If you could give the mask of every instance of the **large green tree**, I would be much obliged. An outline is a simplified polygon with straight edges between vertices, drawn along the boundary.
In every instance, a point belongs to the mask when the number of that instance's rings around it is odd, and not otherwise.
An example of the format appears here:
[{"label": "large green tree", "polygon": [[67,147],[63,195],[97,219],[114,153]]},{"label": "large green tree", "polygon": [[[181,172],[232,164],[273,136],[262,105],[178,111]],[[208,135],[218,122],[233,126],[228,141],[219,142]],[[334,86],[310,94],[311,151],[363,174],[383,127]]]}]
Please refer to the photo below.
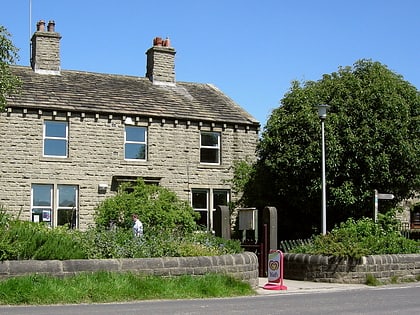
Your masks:
[{"label": "large green tree", "polygon": [[0,25],[0,110],[3,110],[6,105],[6,97],[16,92],[21,84],[20,80],[12,74],[10,70],[9,65],[14,64],[18,59],[18,50],[13,44],[10,38],[10,34],[7,29]]},{"label": "large green tree", "polygon": [[236,168],[236,182],[244,190],[243,201],[246,205],[261,207],[268,205],[276,206],[278,210],[280,235],[285,238],[304,237],[320,231],[321,219],[321,130],[316,105],[325,103],[330,106],[325,123],[327,198],[327,224],[328,228],[351,217],[356,218],[373,215],[373,189],[383,193],[394,193],[395,199],[391,201],[380,201],[381,211],[394,206],[400,201],[413,196],[414,192],[420,190],[420,92],[412,85],[380,63],[367,60],[359,60],[351,67],[339,68],[337,72],[325,75],[319,81],[293,82],[289,91],[281,101],[281,106],[273,111],[265,127],[257,150],[259,158],[249,173],[245,166]]}]

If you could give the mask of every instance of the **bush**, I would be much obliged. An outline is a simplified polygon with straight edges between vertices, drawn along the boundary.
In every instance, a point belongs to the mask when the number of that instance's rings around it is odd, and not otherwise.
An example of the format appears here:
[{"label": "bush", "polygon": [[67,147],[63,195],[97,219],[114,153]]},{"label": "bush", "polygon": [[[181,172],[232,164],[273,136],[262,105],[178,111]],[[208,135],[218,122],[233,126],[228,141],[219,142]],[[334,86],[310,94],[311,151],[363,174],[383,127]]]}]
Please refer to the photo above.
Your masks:
[{"label": "bush", "polygon": [[127,230],[120,228],[112,230],[98,229],[91,229],[83,234],[83,247],[89,258],[103,259],[110,258],[136,258],[159,257],[177,257],[200,256],[208,256],[239,253],[243,251],[239,241],[227,240],[214,236],[206,232],[199,232],[185,233],[176,229],[172,230],[167,229],[163,230],[152,228],[141,238],[133,237],[131,230]]},{"label": "bush", "polygon": [[164,230],[168,229],[170,230],[177,229],[186,232],[191,232],[197,229],[195,219],[199,216],[186,202],[182,201],[172,192],[165,188],[154,185],[146,185],[143,180],[139,179],[135,186],[123,185],[122,186],[115,197],[108,198],[96,208],[95,222],[97,226],[106,228],[112,225],[126,229],[132,228],[132,216],[134,213],[138,214],[144,226],[146,234],[148,229],[153,228]]},{"label": "bush", "polygon": [[79,236],[77,238],[78,231],[73,231],[69,230],[65,227],[61,227],[53,229],[44,224],[25,221],[14,220],[10,219],[0,227],[1,231],[0,242],[0,260],[19,260],[36,259],[40,260],[53,259],[65,260],[63,259],[79,259],[87,257],[81,245]]},{"label": "bush", "polygon": [[384,216],[376,224],[371,218],[363,218],[356,221],[351,218],[341,224],[325,235],[321,235],[315,236],[310,244],[300,246],[292,250],[292,252],[331,256],[346,258],[358,258],[368,255],[393,254],[399,254],[420,253],[420,242],[404,238],[396,227],[395,221],[392,219],[392,215],[389,214]]}]

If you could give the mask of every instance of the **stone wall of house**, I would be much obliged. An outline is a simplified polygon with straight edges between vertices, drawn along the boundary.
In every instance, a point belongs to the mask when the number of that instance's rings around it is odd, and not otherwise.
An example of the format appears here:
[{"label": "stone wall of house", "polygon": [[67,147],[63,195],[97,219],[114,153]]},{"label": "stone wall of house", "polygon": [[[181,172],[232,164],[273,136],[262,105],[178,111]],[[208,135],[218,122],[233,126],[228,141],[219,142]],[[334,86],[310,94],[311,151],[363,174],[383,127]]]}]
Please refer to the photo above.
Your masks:
[{"label": "stone wall of house", "polygon": [[420,254],[391,255],[375,255],[363,257],[360,259],[341,259],[319,255],[297,254],[286,253],[284,256],[284,278],[289,279],[321,282],[342,283],[365,283],[367,275],[371,275],[382,282],[386,283],[391,282],[394,278],[400,281],[407,281],[414,280],[420,276]]},{"label": "stone wall of house", "polygon": [[143,258],[135,259],[107,259],[101,260],[97,259],[85,260],[66,260],[62,261],[56,260],[36,261],[32,260],[16,261],[5,261],[0,264],[0,279],[33,274],[46,274],[56,276],[70,276],[78,273],[85,272],[107,271],[114,272],[132,272],[143,275],[173,276],[186,275],[202,275],[210,273],[221,273],[230,275],[236,278],[249,283],[254,288],[258,286],[258,261],[257,257],[254,253],[247,252],[240,254],[216,256],[190,257]]},{"label": "stone wall of house", "polygon": [[[0,204],[15,215],[19,214],[21,219],[30,219],[31,184],[66,184],[79,185],[79,229],[85,229],[92,221],[95,207],[107,197],[116,194],[108,188],[107,193],[99,193],[98,184],[106,184],[111,188],[113,176],[132,176],[160,178],[160,185],[176,192],[179,197],[186,201],[190,200],[190,190],[196,188],[230,189],[229,179],[233,177],[232,162],[239,159],[254,159],[258,135],[258,130],[249,130],[244,126],[211,124],[204,122],[168,120],[155,118],[140,118],[135,125],[148,127],[148,161],[124,161],[124,128],[123,117],[96,116],[92,113],[26,111],[22,109],[13,109],[13,112],[0,113]],[[52,120],[67,120],[69,124],[69,158],[42,158],[43,142],[43,121]],[[217,131],[221,133],[221,165],[204,165],[199,163],[200,130],[207,131]]]}]

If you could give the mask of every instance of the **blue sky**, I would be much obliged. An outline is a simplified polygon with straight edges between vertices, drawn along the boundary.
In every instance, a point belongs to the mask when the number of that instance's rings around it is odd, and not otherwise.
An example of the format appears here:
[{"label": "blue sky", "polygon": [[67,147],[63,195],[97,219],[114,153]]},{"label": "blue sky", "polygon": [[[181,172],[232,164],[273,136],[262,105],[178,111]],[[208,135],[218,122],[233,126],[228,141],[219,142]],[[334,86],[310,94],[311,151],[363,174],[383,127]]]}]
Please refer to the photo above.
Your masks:
[{"label": "blue sky", "polygon": [[272,110],[278,107],[281,99],[289,89],[291,80],[305,81],[321,79],[323,74],[335,72],[340,66],[351,66],[355,61],[365,58],[382,63],[419,89],[420,81],[420,0],[213,0],[209,1],[197,0],[121,0],[117,1],[83,0],[14,0],[1,4],[0,23],[11,33],[14,45],[20,49],[18,64],[29,66],[29,44],[30,32],[34,32],[37,20],[55,20],[57,32],[61,33],[61,69],[142,76],[146,75],[146,50],[151,47],[154,36],[169,37],[172,45],[176,50],[176,77],[178,81],[212,83],[244,108],[264,125]]}]

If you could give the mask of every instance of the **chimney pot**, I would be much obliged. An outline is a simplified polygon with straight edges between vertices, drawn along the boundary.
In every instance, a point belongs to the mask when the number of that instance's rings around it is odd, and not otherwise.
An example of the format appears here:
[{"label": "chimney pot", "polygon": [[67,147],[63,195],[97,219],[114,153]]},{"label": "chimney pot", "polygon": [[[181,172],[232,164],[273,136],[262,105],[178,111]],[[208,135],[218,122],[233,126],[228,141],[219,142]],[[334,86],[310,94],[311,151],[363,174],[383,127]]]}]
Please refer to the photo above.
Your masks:
[{"label": "chimney pot", "polygon": [[47,28],[48,32],[55,32],[55,22],[52,20],[51,19],[48,23],[48,24]]},{"label": "chimney pot", "polygon": [[153,45],[156,46],[162,46],[162,44],[163,42],[161,37],[155,37],[153,41]]},{"label": "chimney pot", "polygon": [[39,22],[38,20],[37,27],[37,31],[42,32],[46,31],[45,30],[45,21],[41,20]]},{"label": "chimney pot", "polygon": [[167,36],[166,38],[163,42],[163,46],[168,47],[170,47],[170,40]]},{"label": "chimney pot", "polygon": [[153,40],[153,46],[146,52],[147,58],[146,72],[146,76],[153,84],[170,85],[175,85],[175,65],[174,61],[176,52],[170,45],[169,37],[162,41],[162,38],[156,36]]}]

